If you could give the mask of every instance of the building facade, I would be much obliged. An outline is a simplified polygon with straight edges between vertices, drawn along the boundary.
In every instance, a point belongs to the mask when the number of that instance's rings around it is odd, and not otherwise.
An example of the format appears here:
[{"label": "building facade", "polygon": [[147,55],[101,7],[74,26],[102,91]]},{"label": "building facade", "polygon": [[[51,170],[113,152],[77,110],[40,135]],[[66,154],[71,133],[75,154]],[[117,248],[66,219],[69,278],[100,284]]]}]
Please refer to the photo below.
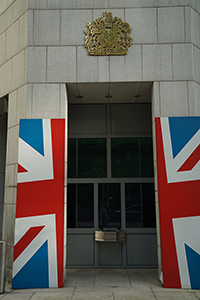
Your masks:
[{"label": "building facade", "polygon": [[[165,238],[160,239],[159,204],[163,197],[161,179],[157,166],[157,151],[162,152],[162,142],[159,138],[160,128],[164,131],[160,118],[179,117],[195,117],[195,123],[200,115],[200,29],[200,0],[126,0],[122,1],[110,0],[1,0],[0,13],[0,119],[0,219],[1,239],[7,241],[7,268],[6,277],[8,281],[12,280],[17,184],[19,123],[21,119],[65,119],[66,129],[65,172],[65,214],[64,267],[158,267],[158,277],[162,280],[162,258],[165,259]],[[132,42],[127,55],[116,55],[90,56],[85,45],[85,30],[88,23],[104,16],[105,11],[112,12],[113,18],[117,17],[130,25]],[[126,241],[113,243],[95,243],[94,233],[99,227],[108,228],[113,230],[119,227],[126,232]],[[109,201],[109,220],[103,219],[103,199],[105,195]],[[199,162],[198,155],[189,171]],[[194,130],[193,135],[199,130],[198,123]],[[173,211],[173,201],[168,209]],[[177,286],[181,287],[179,278]],[[158,182],[161,192],[158,191]]]}]

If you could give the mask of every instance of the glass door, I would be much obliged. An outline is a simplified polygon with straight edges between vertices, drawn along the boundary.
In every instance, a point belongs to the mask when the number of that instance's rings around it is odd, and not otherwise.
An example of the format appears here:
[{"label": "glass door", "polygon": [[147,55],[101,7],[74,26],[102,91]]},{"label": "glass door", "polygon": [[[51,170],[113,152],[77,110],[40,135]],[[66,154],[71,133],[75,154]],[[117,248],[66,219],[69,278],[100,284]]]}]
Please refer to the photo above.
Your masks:
[{"label": "glass door", "polygon": [[[67,267],[112,267],[153,266],[157,264],[157,253],[155,221],[154,181],[153,170],[153,154],[151,132],[151,118],[147,117],[150,113],[150,105],[112,104],[101,104],[97,105],[72,105],[71,115],[69,106],[69,119],[72,118],[69,124],[68,155],[67,211]],[[122,230],[126,232],[126,239],[122,242],[95,242],[95,234],[97,230],[110,231]]]}]

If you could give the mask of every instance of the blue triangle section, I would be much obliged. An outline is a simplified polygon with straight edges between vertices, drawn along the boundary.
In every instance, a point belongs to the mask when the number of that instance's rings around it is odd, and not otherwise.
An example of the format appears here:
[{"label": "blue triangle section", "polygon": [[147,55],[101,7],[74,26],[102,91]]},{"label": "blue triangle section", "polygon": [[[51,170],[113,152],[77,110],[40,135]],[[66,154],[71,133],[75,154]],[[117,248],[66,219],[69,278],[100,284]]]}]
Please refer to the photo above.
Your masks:
[{"label": "blue triangle section", "polygon": [[40,288],[47,288],[49,287],[49,283],[48,256],[48,247],[47,240],[31,258],[24,266],[15,276],[12,280],[12,288],[15,289]]},{"label": "blue triangle section", "polygon": [[172,146],[173,156],[174,158],[195,134],[200,128],[200,117],[169,117],[169,123],[171,136]]},{"label": "blue triangle section", "polygon": [[191,286],[192,289],[200,289],[200,255],[192,249],[186,244],[185,243],[185,248],[187,260],[189,273]]},{"label": "blue triangle section", "polygon": [[44,156],[44,152],[43,135],[43,126],[42,119],[21,119],[20,122],[19,133],[19,137],[22,139],[37,151],[42,155]]}]

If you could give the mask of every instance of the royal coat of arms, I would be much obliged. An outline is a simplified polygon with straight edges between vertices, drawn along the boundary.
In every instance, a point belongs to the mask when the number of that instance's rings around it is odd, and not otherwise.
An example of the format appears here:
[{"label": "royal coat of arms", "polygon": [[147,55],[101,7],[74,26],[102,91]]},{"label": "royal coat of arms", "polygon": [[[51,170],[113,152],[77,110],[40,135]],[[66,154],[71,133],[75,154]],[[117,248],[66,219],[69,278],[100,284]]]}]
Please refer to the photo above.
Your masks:
[{"label": "royal coat of arms", "polygon": [[89,22],[85,31],[86,35],[85,40],[85,46],[88,50],[89,55],[124,55],[128,53],[129,48],[131,45],[132,38],[130,36],[131,29],[128,23],[124,22],[118,17],[113,18],[111,12],[104,11],[104,18],[101,17],[94,20],[94,22]]}]

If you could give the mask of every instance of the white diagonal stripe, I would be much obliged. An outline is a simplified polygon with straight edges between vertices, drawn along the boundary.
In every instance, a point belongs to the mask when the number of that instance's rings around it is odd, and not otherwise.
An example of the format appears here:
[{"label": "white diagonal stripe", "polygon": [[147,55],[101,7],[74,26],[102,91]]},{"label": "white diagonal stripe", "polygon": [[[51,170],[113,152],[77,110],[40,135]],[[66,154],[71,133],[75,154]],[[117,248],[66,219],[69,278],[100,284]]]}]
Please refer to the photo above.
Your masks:
[{"label": "white diagonal stripe", "polygon": [[19,154],[18,163],[28,171],[23,173],[18,173],[18,183],[35,181],[48,180],[53,179],[53,168],[52,149],[51,128],[51,124],[49,119],[44,119],[43,122],[44,149],[44,156],[42,155],[33,148],[23,140],[19,137]]},{"label": "white diagonal stripe", "polygon": [[56,226],[56,218],[54,213],[50,215],[38,216],[33,217],[21,218],[17,218],[15,221],[15,245],[19,241],[29,228],[39,226],[45,226],[32,242],[28,245],[25,249],[13,263],[13,278],[22,268],[45,242],[48,241],[48,256],[49,278],[49,287],[58,287],[57,272],[57,261]]},{"label": "white diagonal stripe", "polygon": [[170,131],[169,124],[169,119],[166,117],[162,118],[161,119],[161,124],[163,140],[164,151],[166,167],[168,183],[185,181],[200,180],[200,161],[195,165],[193,169],[189,171],[177,172],[182,165],[198,146],[200,143],[200,130],[197,131],[197,132],[189,141],[177,155],[175,158],[173,158],[172,147]]}]

